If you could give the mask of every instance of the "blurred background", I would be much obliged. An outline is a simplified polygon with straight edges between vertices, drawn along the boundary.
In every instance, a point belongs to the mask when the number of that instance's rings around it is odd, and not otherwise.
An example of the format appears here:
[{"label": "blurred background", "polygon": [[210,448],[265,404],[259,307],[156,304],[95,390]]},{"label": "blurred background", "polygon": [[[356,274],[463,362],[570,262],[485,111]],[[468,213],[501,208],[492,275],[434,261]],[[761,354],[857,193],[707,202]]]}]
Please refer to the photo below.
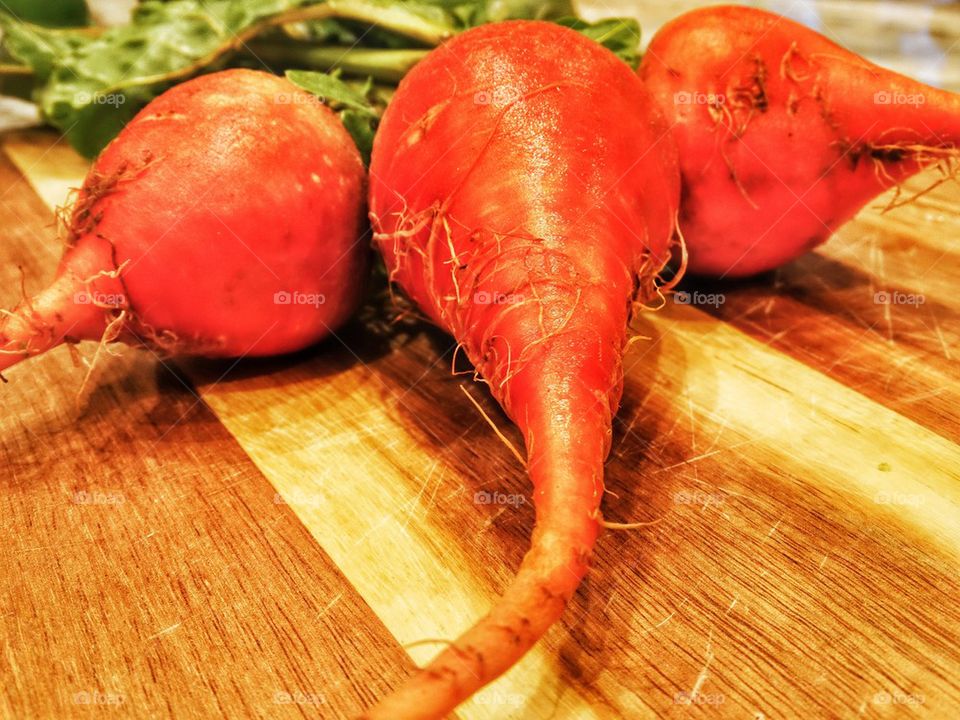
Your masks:
[{"label": "blurred background", "polygon": [[[960,87],[960,53],[956,52],[960,37],[960,3],[946,0],[923,1],[821,0],[773,0],[765,2],[744,2],[734,3],[764,8],[791,18],[825,34],[836,42],[867,57],[880,64],[917,78],[929,84],[956,89]],[[650,0],[586,0],[576,3],[584,16],[591,20],[606,16],[632,16],[640,21],[643,32],[642,43],[644,47],[659,27],[683,12],[701,6],[723,4],[718,2],[699,2],[695,0],[680,0],[661,2]]]},{"label": "blurred background", "polygon": [[[766,2],[744,2],[740,4],[762,7],[789,17],[828,35],[841,44],[879,63],[938,86],[960,89],[960,53],[950,51],[960,40],[960,3],[948,0],[907,1],[837,0],[771,0]],[[642,25],[644,46],[657,29],[676,15],[699,6],[718,4],[693,0],[657,1],[653,0],[585,0],[575,3],[585,17],[592,20],[613,16],[634,16]],[[97,23],[107,24],[124,22],[137,0],[88,0],[89,13]],[[7,0],[7,5],[47,9],[58,5],[79,4],[82,0]]]},{"label": "blurred background", "polygon": [[[841,44],[879,63],[938,86],[960,88],[960,53],[950,51],[960,40],[960,3],[951,0],[901,1],[866,0],[769,0],[740,3],[768,9],[796,20],[826,34]],[[652,0],[583,0],[574,3],[586,18],[592,20],[614,16],[634,17],[641,23],[644,47],[658,28],[678,14],[696,7],[718,3],[693,0],[656,1]],[[20,16],[40,20],[47,14],[63,15],[65,7],[82,17],[84,0],[6,0],[6,5]],[[87,16],[97,24],[116,24],[125,22],[137,0],[87,0]]]}]

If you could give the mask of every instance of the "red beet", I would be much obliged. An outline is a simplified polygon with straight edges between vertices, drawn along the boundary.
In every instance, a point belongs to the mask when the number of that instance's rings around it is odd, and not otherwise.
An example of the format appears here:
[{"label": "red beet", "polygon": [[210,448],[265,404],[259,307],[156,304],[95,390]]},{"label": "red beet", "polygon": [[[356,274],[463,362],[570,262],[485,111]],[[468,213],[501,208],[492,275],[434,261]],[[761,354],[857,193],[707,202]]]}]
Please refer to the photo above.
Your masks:
[{"label": "red beet", "polygon": [[204,76],[175,87],[149,104],[102,153],[85,181],[67,222],[67,247],[52,286],[36,297],[23,303],[0,321],[0,371],[64,342],[105,339],[145,345],[163,353],[215,357],[276,354],[300,349],[322,338],[345,319],[358,303],[367,263],[367,251],[362,240],[364,169],[355,145],[333,112],[285,80],[259,71],[235,70]]},{"label": "red beet", "polygon": [[720,5],[689,12],[663,27],[653,39],[638,71],[671,123],[679,152],[683,184],[680,226],[686,240],[691,271],[716,276],[743,276],[774,268],[818,245],[880,193],[932,164],[939,164],[947,177],[955,171],[960,139],[960,97],[878,67],[804,26],[762,10]]},{"label": "red beet", "polygon": [[612,417],[618,406],[623,382],[621,360],[633,303],[657,296],[656,278],[668,255],[679,197],[679,178],[673,141],[638,77],[610,52],[573,31],[543,22],[508,22],[473,29],[431,53],[403,80],[383,119],[375,143],[371,167],[370,215],[391,276],[430,317],[457,338],[499,402],[523,432],[537,518],[531,545],[514,581],[487,615],[366,717],[395,720],[445,717],[458,703],[511,667],[560,616],[583,577],[600,527],[604,460],[610,448]]}]

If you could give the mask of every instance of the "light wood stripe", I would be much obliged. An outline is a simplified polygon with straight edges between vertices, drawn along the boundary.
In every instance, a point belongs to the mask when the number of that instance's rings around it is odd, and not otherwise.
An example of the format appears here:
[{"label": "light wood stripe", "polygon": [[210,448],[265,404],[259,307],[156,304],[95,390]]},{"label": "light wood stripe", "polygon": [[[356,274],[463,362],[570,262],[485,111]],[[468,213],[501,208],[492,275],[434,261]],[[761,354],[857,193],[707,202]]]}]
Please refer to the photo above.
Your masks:
[{"label": "light wood stripe", "polygon": [[657,366],[678,364],[689,368],[683,375],[664,377],[680,397],[695,403],[698,411],[731,429],[740,429],[750,440],[752,452],[766,455],[771,466],[802,467],[807,480],[813,487],[824,487],[853,494],[857,504],[881,501],[886,497],[911,498],[911,503],[896,503],[900,517],[928,534],[931,543],[960,555],[960,448],[955,444],[781,353],[777,353],[728,325],[720,323],[691,308],[675,305],[652,321],[662,346]]}]

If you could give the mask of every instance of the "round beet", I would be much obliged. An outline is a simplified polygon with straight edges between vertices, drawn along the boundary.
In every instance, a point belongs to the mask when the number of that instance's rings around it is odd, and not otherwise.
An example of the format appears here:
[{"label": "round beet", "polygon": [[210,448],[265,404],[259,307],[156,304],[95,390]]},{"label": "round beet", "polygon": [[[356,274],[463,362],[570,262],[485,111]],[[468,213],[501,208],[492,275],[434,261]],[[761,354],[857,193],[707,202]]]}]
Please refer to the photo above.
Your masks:
[{"label": "round beet", "polygon": [[354,143],[334,113],[284,79],[262,72],[231,70],[198,78],[173,88],[149,104],[101,154],[86,179],[66,220],[67,247],[52,287],[0,318],[0,371],[64,342],[102,339],[149,347],[164,354],[218,357],[277,354],[297,350],[318,341],[348,317],[358,303],[369,256],[361,238],[364,206],[364,168]]}]

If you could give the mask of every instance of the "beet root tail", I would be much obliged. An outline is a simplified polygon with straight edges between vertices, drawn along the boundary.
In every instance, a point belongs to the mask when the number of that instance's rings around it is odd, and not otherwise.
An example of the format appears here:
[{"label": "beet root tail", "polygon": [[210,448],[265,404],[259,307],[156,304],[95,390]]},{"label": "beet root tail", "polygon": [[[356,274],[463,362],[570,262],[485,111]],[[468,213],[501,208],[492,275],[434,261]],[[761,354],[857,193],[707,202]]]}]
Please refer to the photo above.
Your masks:
[{"label": "beet root tail", "polygon": [[25,299],[11,311],[0,310],[0,373],[25,360],[44,353],[64,343],[74,343],[83,340],[99,340],[105,333],[112,309],[108,303],[121,304],[126,302],[117,282],[109,276],[102,279],[92,263],[100,259],[90,252],[89,256],[77,255],[51,286],[34,297]]},{"label": "beet root tail", "polygon": [[589,559],[601,527],[599,507],[603,492],[603,463],[609,448],[611,416],[609,395],[619,393],[619,386],[591,391],[570,375],[567,383],[540,366],[523,371],[542,380],[531,386],[528,379],[518,378],[511,381],[516,388],[530,387],[529,398],[513,393],[513,412],[526,420],[527,469],[532,481],[537,519],[529,548],[516,575],[499,600],[484,617],[400,687],[360,717],[364,720],[434,720],[447,717],[457,705],[511,668],[558,621],[588,570]]},{"label": "beet root tail", "polygon": [[89,322],[89,309],[75,303],[76,299],[82,300],[79,289],[75,294],[73,286],[66,287],[55,285],[31,299],[22,301],[13,311],[4,311],[0,324],[0,373],[31,357],[42,354],[68,341],[81,339],[82,330]]},{"label": "beet root tail", "polygon": [[[404,684],[361,717],[365,720],[427,720],[443,718],[474,693],[517,663],[560,617],[588,569],[588,559],[599,529],[597,509],[575,506],[564,517],[542,522],[535,529],[531,545],[513,582],[489,613]],[[583,485],[585,481],[569,479],[567,483]]]}]

